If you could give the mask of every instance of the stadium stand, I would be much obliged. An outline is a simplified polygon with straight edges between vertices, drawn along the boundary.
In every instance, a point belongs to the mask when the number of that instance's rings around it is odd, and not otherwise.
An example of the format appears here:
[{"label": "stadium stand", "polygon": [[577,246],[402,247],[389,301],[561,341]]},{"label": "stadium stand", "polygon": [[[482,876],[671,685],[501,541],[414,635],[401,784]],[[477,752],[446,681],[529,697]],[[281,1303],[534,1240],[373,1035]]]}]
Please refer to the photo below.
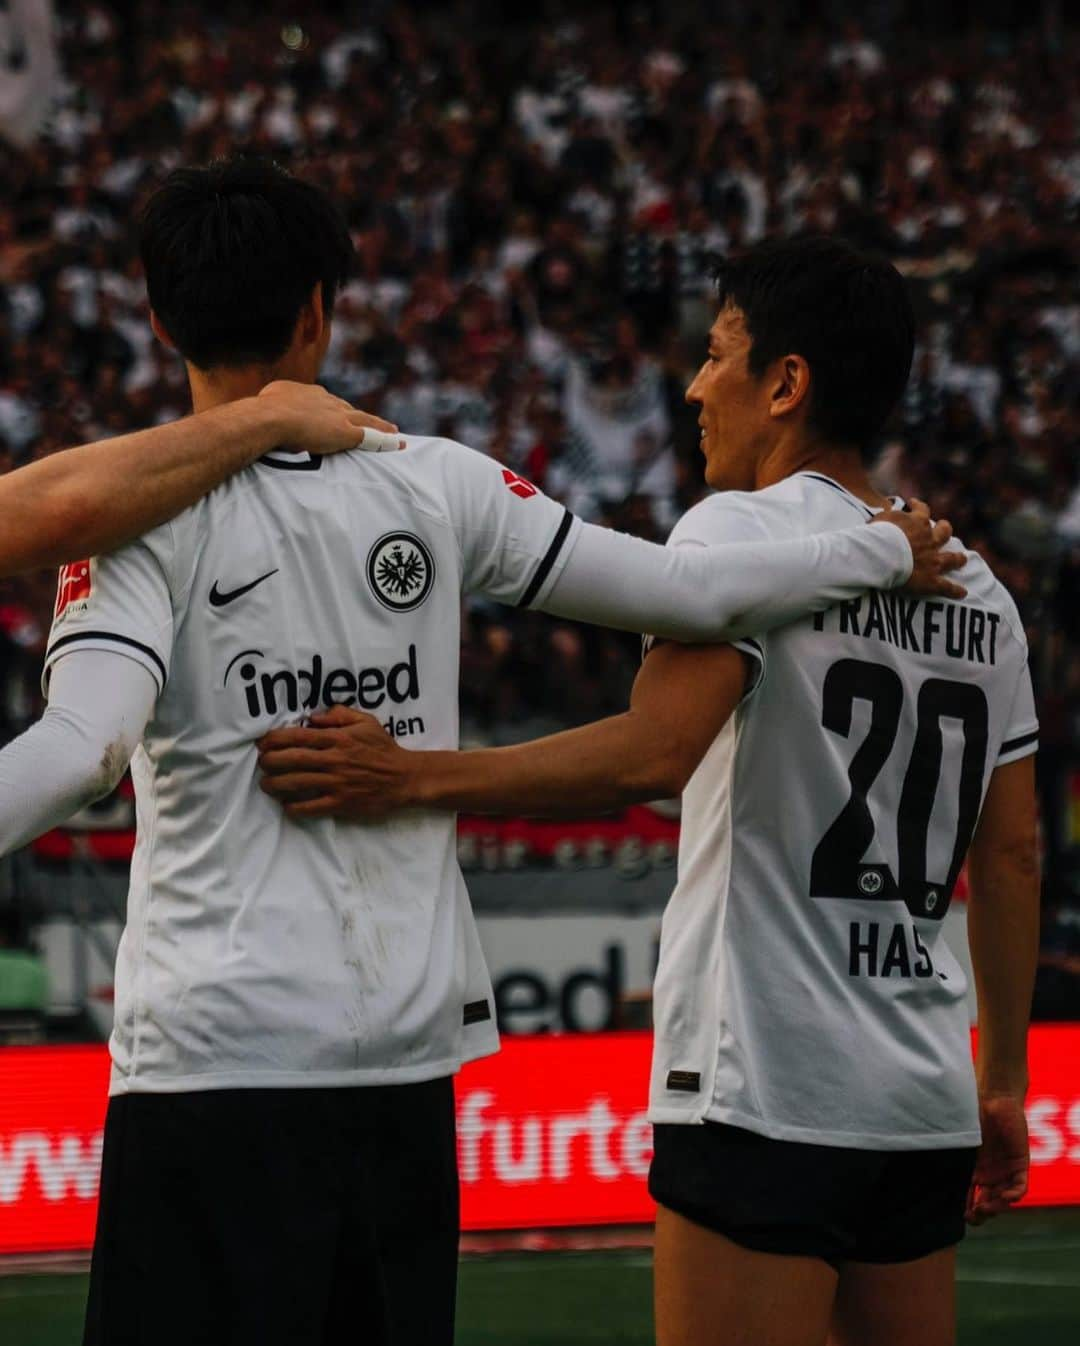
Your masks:
[{"label": "stadium stand", "polygon": [[[881,447],[880,483],[930,500],[1012,587],[1028,625],[1044,730],[1040,774],[1048,857],[1047,936],[1039,1007],[1047,1016],[1080,1015],[1080,515],[1080,300],[1076,264],[1080,42],[1066,29],[1049,42],[1007,31],[1011,6],[990,5],[984,31],[950,33],[951,6],[877,5],[872,27],[824,23],[814,6],[717,6],[717,22],[702,24],[699,6],[538,7],[512,17],[479,3],[367,5],[323,5],[317,15],[278,5],[147,2],[123,7],[65,0],[58,7],[66,81],[45,135],[22,149],[0,142],[0,470],[86,440],[175,417],[187,410],[183,368],[153,341],[127,226],[139,196],[169,168],[246,145],[301,170],[345,201],[359,256],[357,274],[341,296],[325,381],[337,392],[417,433],[449,435],[488,452],[588,517],[658,539],[703,490],[694,417],[680,399],[712,313],[707,259],[770,232],[835,231],[885,250],[912,281],[922,334],[907,395]],[[474,602],[464,622],[462,708],[466,742],[509,742],[621,709],[635,669],[637,640]],[[40,710],[36,678],[54,590],[49,574],[0,584],[0,733],[14,735]]]}]

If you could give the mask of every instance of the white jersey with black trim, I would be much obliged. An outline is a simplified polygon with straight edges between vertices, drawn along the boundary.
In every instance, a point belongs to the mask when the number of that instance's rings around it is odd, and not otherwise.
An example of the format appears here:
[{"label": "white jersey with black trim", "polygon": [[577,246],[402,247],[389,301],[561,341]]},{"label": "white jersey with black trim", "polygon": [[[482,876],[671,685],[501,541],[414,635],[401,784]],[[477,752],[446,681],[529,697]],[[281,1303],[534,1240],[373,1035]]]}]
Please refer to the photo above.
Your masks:
[{"label": "white jersey with black trim", "polygon": [[418,1081],[437,1077],[498,1048],[492,993],[456,854],[455,819],[448,813],[413,812],[379,824],[291,820],[259,789],[255,742],[264,733],[336,704],[367,709],[408,746],[449,749],[457,747],[460,593],[474,589],[511,604],[542,600],[555,581],[580,525],[565,510],[485,456],[448,441],[412,438],[405,454],[326,457],[274,454],[228,481],[191,509],[121,552],[63,570],[45,669],[74,647],[117,651],[145,665],[160,687],[155,712],[132,763],[137,799],[137,835],[125,928],[117,958],[112,1093]]},{"label": "white jersey with black trim", "polygon": [[[980,1134],[963,973],[940,932],[993,769],[1036,751],[1038,732],[1023,629],[1013,601],[982,560],[974,555],[958,576],[969,596],[957,602],[875,591],[740,645],[758,665],[747,695],[709,750],[685,790],[677,885],[664,917],[655,994],[656,1027],[649,1116],[656,1122],[720,1121],[779,1139],[872,1150],[976,1146]],[[708,545],[717,539],[786,538],[870,517],[870,509],[831,479],[803,472],[761,492],[714,495],[693,508],[677,526],[669,546]]]}]

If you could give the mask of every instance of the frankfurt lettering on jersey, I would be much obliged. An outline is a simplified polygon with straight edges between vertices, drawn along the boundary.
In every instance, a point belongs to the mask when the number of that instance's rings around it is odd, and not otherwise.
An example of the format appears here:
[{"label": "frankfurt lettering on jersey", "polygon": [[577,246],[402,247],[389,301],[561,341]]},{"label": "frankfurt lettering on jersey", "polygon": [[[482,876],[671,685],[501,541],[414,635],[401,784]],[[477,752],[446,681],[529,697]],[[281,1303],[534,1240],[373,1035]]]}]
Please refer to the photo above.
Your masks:
[{"label": "frankfurt lettering on jersey", "polygon": [[907,652],[929,655],[944,655],[953,659],[995,666],[1001,614],[969,605],[906,597],[902,594],[871,591],[864,597],[840,604],[813,617],[815,630],[832,634],[848,634],[881,641]]}]

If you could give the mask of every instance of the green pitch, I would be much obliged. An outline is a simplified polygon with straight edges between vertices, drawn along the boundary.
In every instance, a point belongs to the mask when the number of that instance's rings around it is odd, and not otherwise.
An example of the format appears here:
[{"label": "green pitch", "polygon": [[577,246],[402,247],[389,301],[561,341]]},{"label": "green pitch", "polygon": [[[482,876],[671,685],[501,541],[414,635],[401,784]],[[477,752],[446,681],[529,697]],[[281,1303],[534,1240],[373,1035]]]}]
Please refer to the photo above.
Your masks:
[{"label": "green pitch", "polygon": [[[599,1253],[504,1255],[464,1261],[461,1269],[458,1344],[462,1346],[652,1346],[649,1259],[647,1253]],[[1055,1346],[1080,1339],[1080,1210],[1018,1213],[969,1236],[961,1250],[959,1276],[960,1346]],[[6,1346],[78,1346],[86,1287],[86,1276],[0,1276],[0,1341]]]}]

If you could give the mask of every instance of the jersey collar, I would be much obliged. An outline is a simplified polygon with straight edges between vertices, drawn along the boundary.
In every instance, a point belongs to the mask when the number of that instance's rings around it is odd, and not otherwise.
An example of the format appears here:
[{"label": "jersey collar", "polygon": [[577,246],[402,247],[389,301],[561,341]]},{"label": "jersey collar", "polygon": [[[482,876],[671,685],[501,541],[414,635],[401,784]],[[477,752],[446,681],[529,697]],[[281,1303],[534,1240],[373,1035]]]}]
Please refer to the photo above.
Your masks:
[{"label": "jersey collar", "polygon": [[[823,474],[812,471],[804,471],[793,475],[805,477],[819,482],[830,487],[841,495],[868,519],[880,512],[867,504],[835,480]],[[894,509],[907,510],[908,506],[902,498],[897,496],[889,496]]]},{"label": "jersey collar", "polygon": [[323,461],[322,456],[313,456],[305,451],[298,453],[280,448],[272,450],[259,458],[257,462],[264,465],[282,470],[301,471],[317,471],[321,468]]}]

